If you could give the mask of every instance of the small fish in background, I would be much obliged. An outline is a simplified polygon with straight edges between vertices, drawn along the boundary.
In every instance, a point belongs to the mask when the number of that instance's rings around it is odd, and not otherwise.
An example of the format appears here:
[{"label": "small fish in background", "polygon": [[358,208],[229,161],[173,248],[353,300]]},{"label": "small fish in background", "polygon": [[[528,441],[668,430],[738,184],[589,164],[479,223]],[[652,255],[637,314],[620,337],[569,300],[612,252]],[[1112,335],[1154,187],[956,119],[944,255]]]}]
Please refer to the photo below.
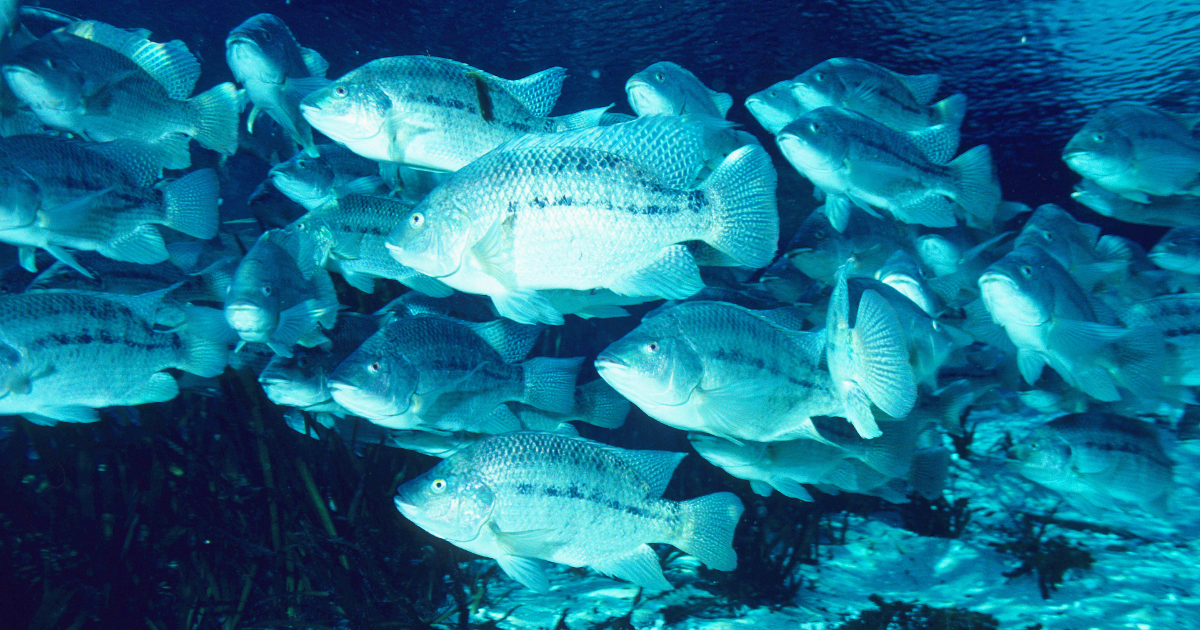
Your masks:
[{"label": "small fish in background", "polygon": [[751,145],[734,151],[698,188],[689,188],[703,164],[702,130],[686,118],[653,116],[579,133],[531,135],[511,142],[457,172],[427,196],[387,239],[393,255],[402,263],[464,292],[490,295],[500,314],[519,322],[561,324],[564,318],[538,291],[548,289],[588,290],[604,288],[623,295],[686,298],[704,287],[695,258],[683,242],[701,240],[740,265],[758,268],[771,263],[778,242],[778,216],[775,206],[775,171],[765,150]]},{"label": "small fish in background", "polygon": [[500,145],[523,134],[558,131],[597,126],[604,108],[558,118],[547,117],[560,93],[566,70],[556,66],[519,80],[505,80],[457,61],[425,56],[378,58],[340,77],[331,84],[306,96],[299,107],[305,118],[317,130],[365,158],[436,171],[456,171]]},{"label": "small fish in background", "polygon": [[744,506],[732,493],[722,492],[680,502],[660,498],[684,453],[624,450],[577,437],[535,432],[519,432],[488,437],[442,461],[431,470],[399,487],[395,500],[398,511],[421,528],[463,549],[496,560],[506,575],[538,593],[551,588],[539,560],[594,570],[653,590],[673,589],[662,574],[658,557],[647,543],[669,543],[716,570],[733,570],[738,562],[731,541]]},{"label": "small fish in background", "polygon": [[1102,235],[1099,227],[1077,221],[1062,208],[1054,204],[1044,204],[1035,210],[1013,242],[1014,249],[1029,245],[1037,246],[1052,256],[1085,288],[1090,290],[1106,280],[1111,284],[1119,283],[1130,262],[1132,255],[1125,241],[1114,235]]},{"label": "small fish in background", "polygon": [[222,83],[199,95],[190,97],[200,73],[199,62],[178,39],[162,44],[147,41],[143,36],[99,22],[80,20],[48,34],[4,60],[3,76],[14,93],[28,105],[46,127],[67,131],[96,142],[127,140],[143,143],[157,156],[159,165],[172,169],[187,168],[191,163],[189,141],[193,138],[206,147],[229,156],[237,150],[237,125],[241,104],[237,88],[231,83]]},{"label": "small fish in background", "polygon": [[78,290],[127,295],[139,295],[171,287],[170,298],[183,303],[200,302],[223,303],[231,277],[229,266],[217,266],[192,274],[187,273],[168,261],[148,265],[116,261],[94,252],[81,252],[76,257],[77,264],[90,273],[90,277],[61,261],[56,261],[35,277],[26,289],[27,293],[52,290]]},{"label": "small fish in background", "polygon": [[778,134],[783,127],[802,116],[808,109],[802,106],[793,93],[791,87],[797,78],[792,78],[778,82],[765,89],[753,94],[746,99],[745,106],[760,124],[773,135]]},{"label": "small fish in background", "polygon": [[777,441],[805,436],[820,439],[811,422],[814,415],[842,415],[842,407],[828,372],[820,366],[825,333],[801,331],[803,316],[793,308],[758,312],[727,303],[697,301],[682,303],[645,316],[637,328],[602,351],[594,362],[601,378],[654,419],[674,428],[707,433],[737,441]]},{"label": "small fish in background", "polygon": [[1133,303],[1122,313],[1122,318],[1129,326],[1152,326],[1162,331],[1166,345],[1166,368],[1167,382],[1187,386],[1200,386],[1200,293],[1178,293],[1158,296]]},{"label": "small fish in background", "polygon": [[1104,107],[1073,136],[1063,151],[1063,159],[1070,168],[1103,189],[1137,203],[1149,204],[1152,196],[1200,195],[1200,142],[1191,135],[1198,117],[1179,115],[1138,103],[1118,102]]},{"label": "small fish in background", "polygon": [[258,380],[270,400],[279,405],[294,407],[302,411],[343,415],[348,412],[334,401],[328,383],[328,377],[342,362],[380,327],[373,316],[348,313],[340,316],[335,326],[326,333],[329,340],[328,347],[296,348],[290,357],[275,354],[259,374]]},{"label": "small fish in background", "polygon": [[826,284],[835,284],[838,269],[845,264],[852,264],[852,271],[856,274],[870,275],[876,273],[894,252],[913,249],[912,242],[913,235],[906,224],[861,213],[852,213],[842,231],[835,229],[822,205],[809,214],[784,250],[784,256],[799,270],[809,277]]},{"label": "small fish in background", "polygon": [[247,128],[252,131],[256,117],[264,112],[282,126],[308,157],[316,157],[320,153],[313,142],[311,128],[300,113],[299,105],[304,96],[330,83],[324,76],[329,64],[316,51],[300,46],[286,24],[274,14],[262,13],[249,18],[231,31],[226,41],[226,59],[236,81],[243,86],[253,106],[248,119]]},{"label": "small fish in background", "polygon": [[451,432],[500,433],[521,429],[520,421],[505,403],[520,402],[549,412],[570,413],[575,406],[575,383],[581,359],[537,357],[522,361],[536,341],[541,329],[502,319],[480,324],[463,322],[441,316],[431,315],[394,319],[369,338],[337,367],[328,379],[334,400],[352,413],[389,428]]},{"label": "small fish in background", "polygon": [[922,134],[899,132],[857,112],[837,107],[824,107],[809,112],[781,130],[775,139],[788,162],[826,194],[826,211],[834,227],[840,231],[846,227],[852,205],[874,215],[876,208],[884,210],[900,221],[934,227],[953,227],[961,215],[969,226],[990,227],[1001,201],[999,185],[987,145],[978,146],[951,160],[954,150],[938,130]]},{"label": "small fish in background", "polygon": [[198,307],[181,307],[162,301],[169,289],[137,296],[59,291],[0,296],[0,310],[6,314],[0,328],[0,414],[19,414],[38,424],[52,425],[58,422],[97,422],[97,408],[171,400],[180,393],[176,379],[165,369],[175,368],[209,378],[224,371],[227,355],[225,326],[217,310]]},{"label": "small fish in background", "polygon": [[1140,396],[1156,399],[1163,377],[1163,333],[1153,326],[1142,326],[1130,329],[1121,327],[1112,313],[1092,299],[1053,257],[1038,247],[1028,246],[1014,250],[988,268],[979,279],[982,300],[993,320],[1003,328],[1018,350],[1017,359],[1021,374],[1028,384],[1036,384],[1045,365],[1049,364],[1064,380],[1100,401],[1121,401],[1118,385]]},{"label": "small fish in background", "polygon": [[923,270],[913,257],[904,250],[895,250],[875,274],[875,278],[881,282],[891,287],[909,299],[931,317],[936,318],[940,311],[938,307],[938,297],[929,286]]},{"label": "small fish in background", "polygon": [[953,230],[925,233],[914,240],[917,256],[923,267],[931,272],[928,287],[949,304],[961,304],[978,298],[978,279],[985,269],[1011,249],[1012,232],[1005,232],[992,236],[967,230]]},{"label": "small fish in background", "polygon": [[316,210],[348,194],[385,194],[389,192],[380,175],[379,163],[359,156],[343,146],[335,144],[322,144],[317,146],[320,156],[314,157],[300,153],[272,167],[269,173],[271,184],[282,193],[309,211]]},{"label": "small fish in background", "polygon": [[1165,450],[1159,431],[1150,423],[1128,417],[1104,413],[1090,412],[1060,416],[1036,429],[1009,450],[1010,466],[1023,476],[1058,493],[1090,516],[1099,516],[1102,509],[1119,510],[1122,503],[1132,503],[1154,516],[1166,517],[1173,483],[1174,463]]},{"label": "small fish in background", "polygon": [[1200,274],[1200,226],[1190,226],[1174,228],[1165,233],[1148,253],[1149,258],[1156,265],[1164,269],[1190,274]]},{"label": "small fish in background", "polygon": [[231,281],[224,305],[226,320],[244,342],[266,343],[276,353],[286,357],[292,356],[291,347],[296,344],[311,348],[328,340],[319,330],[332,328],[336,322],[339,306],[335,289],[328,272],[317,265],[314,243],[308,235],[295,230],[271,230],[264,233],[240,262]]},{"label": "small fish in background", "polygon": [[199,239],[210,239],[217,233],[219,182],[213,169],[199,169],[172,181],[156,183],[158,169],[142,144],[123,141],[95,144],[54,136],[17,136],[0,139],[0,181],[7,197],[0,214],[0,240],[18,246],[23,265],[33,271],[33,249],[42,248],[86,275],[68,250],[95,251],[114,260],[146,264],[165,262],[169,256],[162,234],[153,226],[162,225]]},{"label": "small fish in background", "polygon": [[1130,223],[1171,227],[1186,227],[1200,225],[1200,197],[1188,195],[1179,195],[1167,197],[1151,197],[1145,203],[1131,200],[1116,193],[1106,190],[1093,181],[1084,180],[1075,186],[1072,198],[1096,213]]}]

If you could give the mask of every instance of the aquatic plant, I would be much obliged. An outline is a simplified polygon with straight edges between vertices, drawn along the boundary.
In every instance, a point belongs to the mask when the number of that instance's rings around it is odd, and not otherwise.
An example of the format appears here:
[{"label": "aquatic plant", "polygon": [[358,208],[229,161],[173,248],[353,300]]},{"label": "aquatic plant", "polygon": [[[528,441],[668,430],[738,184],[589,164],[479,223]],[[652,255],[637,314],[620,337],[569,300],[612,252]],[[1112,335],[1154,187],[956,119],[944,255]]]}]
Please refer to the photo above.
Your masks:
[{"label": "aquatic plant", "polygon": [[1028,514],[1018,514],[1014,527],[1007,527],[1002,530],[1010,537],[1009,541],[988,543],[998,550],[1011,555],[1020,560],[1020,566],[1002,574],[1011,580],[1030,573],[1034,574],[1043,599],[1049,599],[1051,593],[1064,582],[1066,572],[1072,569],[1089,570],[1095,561],[1087,550],[1072,543],[1060,535],[1046,538],[1046,530],[1050,523],[1048,519],[1040,519]]},{"label": "aquatic plant", "polygon": [[937,608],[924,605],[917,605],[913,602],[886,601],[878,595],[873,594],[868,597],[877,608],[861,611],[858,616],[836,627],[836,630],[995,630],[999,628],[999,622],[994,616],[959,608]]}]

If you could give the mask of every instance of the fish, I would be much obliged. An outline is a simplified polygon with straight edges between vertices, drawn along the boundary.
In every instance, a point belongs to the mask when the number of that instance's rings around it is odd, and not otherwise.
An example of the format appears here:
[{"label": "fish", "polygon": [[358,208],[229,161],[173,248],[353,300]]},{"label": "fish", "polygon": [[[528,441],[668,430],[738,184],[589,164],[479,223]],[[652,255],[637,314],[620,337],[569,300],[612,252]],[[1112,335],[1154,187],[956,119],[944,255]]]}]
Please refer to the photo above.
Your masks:
[{"label": "fish", "polygon": [[1166,345],[1166,372],[1168,381],[1187,387],[1200,385],[1200,293],[1178,293],[1158,296],[1130,304],[1122,316],[1128,326],[1152,326],[1162,331]]},{"label": "fish", "polygon": [[490,295],[500,315],[524,323],[562,324],[563,317],[538,291],[549,289],[607,289],[622,295],[686,298],[703,288],[696,261],[684,241],[701,240],[741,265],[757,268],[771,263],[777,243],[779,219],[774,195],[776,174],[764,149],[749,145],[734,152],[696,188],[688,188],[702,166],[702,131],[683,117],[642,117],[628,123],[568,134],[532,135],[515,140],[457,172],[427,196],[388,238],[388,247],[399,262],[463,292]]},{"label": "fish", "polygon": [[1130,223],[1171,227],[1187,227],[1200,224],[1200,198],[1188,195],[1180,195],[1165,197],[1152,197],[1145,203],[1134,201],[1105,189],[1090,180],[1084,180],[1077,185],[1071,196],[1075,200],[1099,214]]},{"label": "fish", "polygon": [[750,95],[745,102],[746,107],[763,128],[773,135],[778,134],[781,129],[791,122],[799,118],[808,111],[795,97],[791,88],[796,78],[779,81],[765,89]]},{"label": "fish", "polygon": [[385,194],[389,192],[381,177],[378,163],[359,156],[343,146],[336,144],[322,144],[316,146],[319,156],[314,157],[302,152],[272,167],[268,175],[272,185],[286,196],[310,211],[316,210],[348,194]]},{"label": "fish", "polygon": [[140,295],[173,286],[169,296],[174,300],[185,303],[196,302],[223,303],[234,267],[227,264],[214,266],[193,274],[187,273],[169,261],[152,264],[141,264],[116,261],[92,252],[83,252],[76,257],[76,262],[91,274],[91,278],[61,261],[56,261],[35,277],[25,291],[32,292],[55,290],[77,290],[128,295]]},{"label": "fish", "polygon": [[398,318],[429,314],[440,315],[467,322],[483,323],[495,320],[497,316],[490,306],[490,301],[483,297],[457,292],[445,297],[436,298],[417,291],[410,291],[402,294],[374,313],[382,326]]},{"label": "fish", "polygon": [[1118,385],[1147,398],[1155,398],[1163,378],[1164,344],[1162,332],[1152,326],[1141,326],[1130,329],[1120,326],[1113,313],[1091,299],[1055,258],[1038,247],[1026,246],[1014,250],[987,268],[979,280],[982,300],[993,321],[1002,327],[1017,349],[1017,363],[1026,383],[1035,384],[1047,363],[1066,381],[1099,401],[1122,400]]},{"label": "fish", "polygon": [[958,129],[966,115],[967,99],[963,94],[956,94],[930,105],[941,84],[941,77],[937,74],[903,75],[867,61],[853,58],[834,58],[819,63],[794,79],[790,86],[793,95],[806,112],[828,106],[841,107],[855,111],[898,131],[913,131],[943,124],[952,135],[949,141],[951,153],[958,147]]},{"label": "fish", "polygon": [[0,308],[5,314],[0,333],[0,415],[21,415],[35,424],[51,425],[61,422],[97,422],[97,408],[169,401],[180,392],[175,378],[166,369],[174,368],[210,378],[224,371],[227,354],[219,311],[197,307],[179,307],[163,301],[167,289],[138,296],[127,296],[65,290],[0,296]]},{"label": "fish", "polygon": [[[436,171],[457,171],[504,142],[527,133],[545,132],[597,125],[603,110],[591,110],[576,117],[548,118],[549,113],[557,101],[567,70],[555,66],[519,80],[505,80],[457,61],[427,56],[409,56],[374,59],[304,98],[299,108],[312,127],[365,158]],[[489,105],[485,113],[480,97],[485,95]]]},{"label": "fish", "polygon": [[1200,140],[1192,138],[1192,130],[1198,118],[1191,116],[1182,116],[1149,106],[1130,102],[1117,102],[1105,106],[1072,137],[1063,151],[1063,159],[1070,168],[1103,189],[1135,202],[1147,205],[1151,196],[1200,195]]},{"label": "fish", "polygon": [[874,275],[876,279],[894,289],[910,300],[931,317],[936,318],[940,311],[938,297],[929,286],[923,270],[913,257],[904,250],[896,250],[879,269]]},{"label": "fish", "polygon": [[644,317],[638,327],[600,352],[594,363],[601,378],[651,417],[669,426],[685,430],[703,432],[736,441],[777,441],[806,437],[820,439],[811,421],[812,416],[844,414],[830,374],[821,367],[825,336],[822,332],[803,332],[799,328],[803,318],[793,309],[758,311],[720,302],[688,301]]},{"label": "fish", "polygon": [[1174,228],[1165,233],[1148,253],[1149,258],[1160,268],[1190,274],[1200,274],[1200,226],[1190,226]]},{"label": "fish", "polygon": [[1102,509],[1120,509],[1119,504],[1130,503],[1155,516],[1166,517],[1173,485],[1174,462],[1168,455],[1159,432],[1149,423],[1129,417],[1099,412],[1088,412],[1061,416],[1041,425],[1009,450],[1009,465],[1023,476],[1064,496],[1074,505],[1094,516]]},{"label": "fish", "polygon": [[953,227],[961,214],[973,226],[990,226],[1001,200],[999,185],[987,145],[980,145],[945,163],[953,153],[935,134],[921,136],[894,130],[859,113],[838,107],[823,107],[809,112],[784,128],[776,137],[780,149],[791,164],[826,194],[826,212],[837,230],[845,228],[852,204],[870,213],[884,209],[897,220],[934,227]]},{"label": "fish", "polygon": [[379,328],[374,317],[350,313],[341,315],[335,325],[327,334],[330,343],[328,347],[296,348],[290,357],[275,354],[259,374],[258,380],[270,400],[279,405],[294,407],[303,411],[328,413],[344,415],[348,412],[334,401],[328,383],[328,377],[345,359]]},{"label": "fish", "polygon": [[241,106],[238,90],[232,83],[222,83],[194,97],[190,96],[200,72],[199,64],[183,43],[175,39],[162,45],[101,22],[79,21],[50,33],[4,60],[3,77],[18,98],[31,107],[41,122],[48,127],[74,133],[90,141],[135,140],[146,145],[163,168],[180,169],[190,166],[189,140],[194,138],[203,146],[230,156],[237,150],[237,121]]},{"label": "fish", "polygon": [[342,362],[328,378],[334,400],[354,414],[393,429],[416,429],[445,432],[498,433],[520,429],[520,422],[504,403],[516,401],[550,412],[567,413],[574,408],[575,382],[581,358],[566,359],[537,357],[522,361],[541,330],[502,319],[482,324],[463,322],[440,316],[428,315],[396,319],[384,326]]},{"label": "fish", "polygon": [[784,248],[784,256],[799,270],[809,277],[827,284],[834,284],[838,268],[845,264],[851,264],[855,273],[872,274],[879,270],[894,251],[913,250],[912,241],[914,236],[906,224],[879,218],[863,213],[851,213],[843,230],[836,230],[822,205],[803,221],[796,233]]},{"label": "fish", "polygon": [[679,115],[692,114],[721,119],[725,117],[733,102],[729,94],[714,91],[705,86],[693,73],[673,62],[661,61],[650,65],[627,80],[625,88],[631,107],[638,116],[659,115]]},{"label": "fish", "polygon": [[312,239],[320,260],[327,268],[341,274],[350,285],[366,293],[373,293],[376,278],[393,279],[433,297],[446,297],[453,291],[440,281],[401,264],[389,253],[386,238],[394,225],[407,219],[415,205],[401,199],[371,195],[349,194],[316,210],[310,211],[292,224],[291,229],[302,232]]},{"label": "fish", "polygon": [[301,47],[288,27],[281,19],[271,13],[261,13],[247,19],[231,31],[225,42],[227,63],[237,82],[242,85],[253,106],[248,118],[247,129],[252,132],[255,119],[264,112],[278,123],[309,157],[318,157],[319,151],[312,139],[312,130],[301,114],[299,107],[301,100],[310,93],[327,85],[330,81],[324,77],[328,64],[320,54],[311,49]]},{"label": "fish", "polygon": [[276,353],[285,357],[292,356],[291,347],[296,344],[311,347],[328,341],[319,329],[331,329],[336,322],[339,306],[335,289],[327,271],[317,265],[314,241],[305,233],[295,230],[269,230],[261,235],[239,264],[229,287],[224,305],[226,319],[243,342],[265,343]]},{"label": "fish", "polygon": [[98,144],[45,135],[0,138],[0,178],[9,198],[0,211],[0,240],[17,246],[26,269],[34,270],[32,259],[35,248],[42,248],[86,275],[68,250],[94,251],[115,260],[145,264],[159,263],[169,259],[162,234],[153,226],[162,225],[201,239],[211,239],[217,232],[219,183],[213,169],[199,169],[172,181],[157,184],[156,168],[139,144],[122,141]]},{"label": "fish", "polygon": [[670,543],[715,570],[730,571],[738,564],[731,540],[744,508],[737,496],[725,491],[685,501],[673,501],[660,498],[684,453],[624,450],[582,438],[535,432],[520,432],[487,437],[445,459],[429,471],[399,487],[394,501],[398,511],[419,527],[460,548],[496,560],[505,574],[535,592],[547,592],[550,586],[538,559],[578,567],[584,566],[649,589],[666,590],[673,588],[661,573],[658,557],[647,543]]},{"label": "fish", "polygon": [[1128,268],[1132,254],[1123,240],[1113,235],[1102,235],[1099,227],[1078,221],[1063,209],[1055,204],[1043,204],[1035,210],[1013,242],[1013,247],[1018,248],[1027,245],[1036,245],[1052,256],[1085,288],[1090,290],[1106,280],[1111,284],[1118,283],[1125,278],[1120,277]]}]

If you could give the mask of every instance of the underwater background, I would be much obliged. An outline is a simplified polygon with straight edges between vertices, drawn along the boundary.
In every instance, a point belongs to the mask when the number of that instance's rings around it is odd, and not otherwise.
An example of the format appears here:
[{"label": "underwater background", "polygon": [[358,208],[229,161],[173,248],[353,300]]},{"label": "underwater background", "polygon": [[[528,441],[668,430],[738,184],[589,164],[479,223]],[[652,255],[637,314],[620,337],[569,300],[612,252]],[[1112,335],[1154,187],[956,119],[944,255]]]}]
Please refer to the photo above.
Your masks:
[{"label": "underwater background", "polygon": [[[292,431],[252,375],[228,370],[214,391],[186,392],[171,402],[108,410],[98,424],[41,427],[10,417],[0,423],[0,628],[65,628],[743,628],[1200,628],[1197,547],[1184,542],[1200,530],[1196,430],[1187,415],[1179,422],[1178,519],[1168,526],[1136,513],[1099,524],[992,472],[956,470],[943,499],[894,505],[871,496],[814,494],[816,502],[753,495],[745,485],[693,454],[684,460],[664,496],[679,499],[725,490],[737,493],[747,505],[734,542],[741,563],[734,573],[713,571],[666,556],[667,576],[689,576],[688,586],[644,600],[635,587],[562,566],[550,578],[564,588],[538,596],[507,580],[494,566],[431,536],[400,516],[391,502],[397,485],[427,470],[437,460],[398,449],[353,445],[328,432],[316,441]],[[1190,2],[1044,1],[1012,2],[609,2],[200,1],[164,2],[46,2],[40,6],[77,17],[148,29],[156,42],[180,38],[201,60],[200,90],[233,78],[225,62],[225,38],[233,27],[257,12],[279,15],[302,44],[322,53],[334,78],[378,57],[424,54],[461,61],[502,77],[519,78],[557,64],[570,71],[554,115],[605,106],[628,113],[624,81],[654,61],[674,61],[735,101],[727,117],[760,139],[778,170],[781,235],[785,242],[817,203],[809,183],[786,163],[771,138],[742,106],[745,97],[834,56],[866,59],[905,74],[939,73],[944,95],[962,91],[969,99],[961,146],[990,145],[1006,201],[1060,204],[1077,218],[1151,247],[1167,228],[1128,224],[1088,211],[1069,196],[1079,179],[1062,161],[1062,149],[1091,115],[1108,102],[1132,100],[1177,112],[1200,112],[1200,6]],[[635,319],[576,321],[543,334],[534,354],[592,357],[637,325]],[[247,200],[270,166],[255,157],[195,151],[195,163],[221,168],[224,219],[252,216]],[[625,448],[692,452],[684,433],[659,424],[635,408],[622,428],[609,431],[581,425],[580,435]],[[996,452],[1046,418],[1031,415],[997,430],[998,411],[973,414],[969,432],[953,441],[957,458]],[[339,283],[341,301],[357,312],[372,312],[398,293],[396,285],[368,296]],[[581,381],[596,376],[588,361]]]}]

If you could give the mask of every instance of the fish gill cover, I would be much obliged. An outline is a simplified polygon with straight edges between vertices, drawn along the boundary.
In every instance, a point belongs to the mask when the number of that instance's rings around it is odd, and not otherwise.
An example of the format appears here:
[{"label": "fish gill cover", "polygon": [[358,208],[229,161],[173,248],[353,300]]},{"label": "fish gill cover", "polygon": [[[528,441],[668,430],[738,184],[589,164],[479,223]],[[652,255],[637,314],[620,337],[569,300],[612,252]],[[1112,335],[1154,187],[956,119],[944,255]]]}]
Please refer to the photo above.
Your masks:
[{"label": "fish gill cover", "polygon": [[5,626],[36,628],[268,628],[1195,627],[1200,466],[1194,388],[1200,384],[1200,252],[1190,231],[1200,227],[1196,9],[1188,4],[1040,1],[1004,6],[976,2],[376,3],[0,3],[4,87],[0,118],[0,414],[0,588],[6,595]]}]

